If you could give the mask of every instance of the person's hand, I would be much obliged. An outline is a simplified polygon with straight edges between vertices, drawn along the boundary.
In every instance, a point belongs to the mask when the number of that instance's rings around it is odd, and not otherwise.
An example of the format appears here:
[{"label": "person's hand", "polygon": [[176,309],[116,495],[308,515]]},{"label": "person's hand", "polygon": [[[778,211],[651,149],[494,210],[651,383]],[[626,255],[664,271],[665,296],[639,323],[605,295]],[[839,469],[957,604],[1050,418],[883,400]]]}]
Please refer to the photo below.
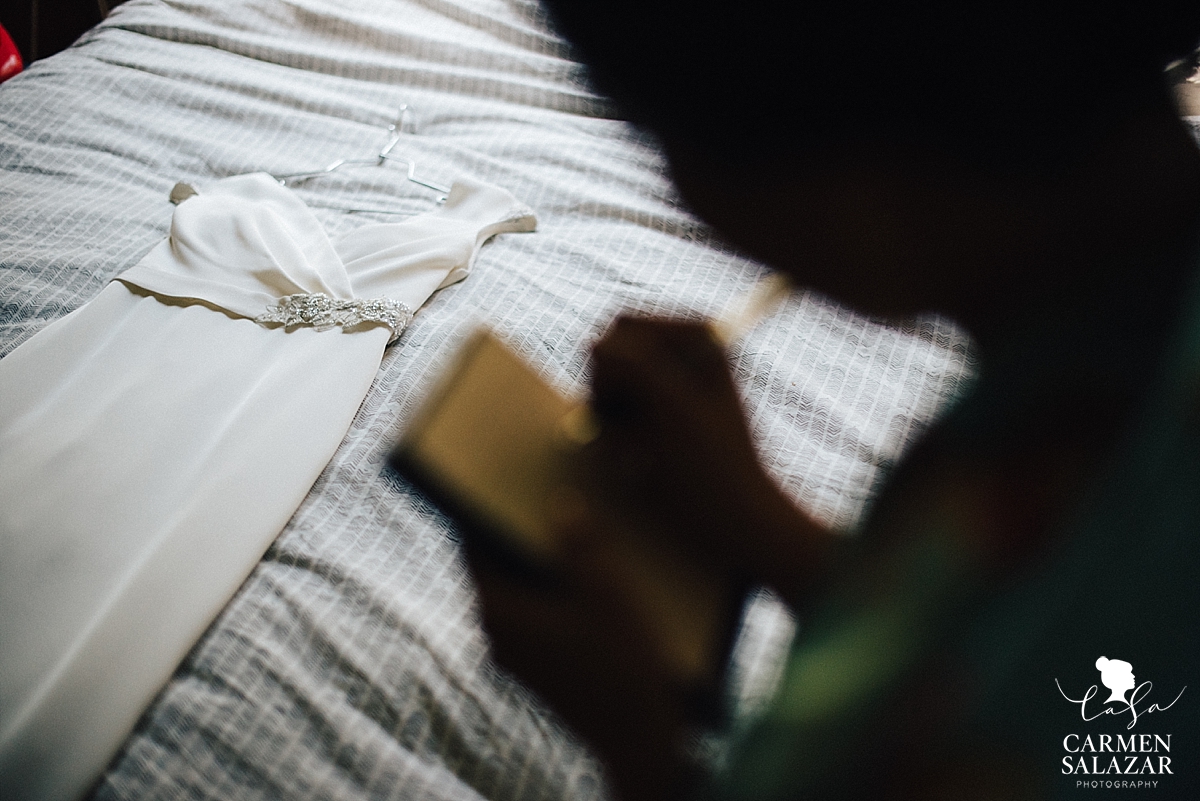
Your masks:
[{"label": "person's hand", "polygon": [[773,584],[787,597],[801,597],[819,570],[826,536],[786,499],[760,466],[724,354],[705,326],[685,322],[621,318],[595,348],[594,407],[600,421],[599,436],[579,454],[584,466],[576,494],[560,505],[561,553],[553,586],[538,588],[518,580],[469,546],[468,552],[481,596],[484,623],[497,663],[517,675],[555,709],[604,759],[620,797],[626,800],[683,798],[692,774],[683,746],[696,721],[696,699],[715,689],[736,610],[737,590],[755,582]]},{"label": "person's hand", "polygon": [[744,579],[769,584],[797,606],[815,590],[832,538],[788,500],[761,466],[725,355],[705,323],[626,317],[620,317],[594,349],[593,405],[600,420],[600,434],[586,454],[595,491],[602,502],[676,540],[703,562],[739,573]]},{"label": "person's hand", "polygon": [[[658,469],[679,472],[674,460],[693,461],[681,443],[722,453],[737,448],[742,468],[755,468],[756,460],[722,353],[704,328],[674,323],[643,327],[640,321],[622,320],[596,349],[596,393],[602,426],[599,437],[579,457],[586,465],[577,487],[563,494],[557,526],[561,550],[552,587],[536,587],[515,577],[469,546],[468,554],[481,596],[483,618],[495,661],[533,689],[600,754],[621,799],[667,799],[683,796],[694,772],[683,750],[697,720],[698,698],[716,699],[727,634],[735,621],[737,597],[722,565],[707,585],[704,570],[670,535],[655,536],[664,525],[687,529],[698,519],[682,498],[708,480],[721,487],[723,478],[706,476],[703,465],[695,465],[691,476],[667,482],[668,495],[656,498],[652,476]],[[665,332],[665,342],[652,336],[646,351],[637,342],[642,331]],[[680,576],[699,595],[698,604],[679,594]],[[697,347],[702,362],[689,368],[676,364]],[[672,420],[671,406],[688,410],[689,420]],[[670,427],[648,439],[639,435],[665,422]],[[657,361],[671,374],[665,380],[647,363]],[[702,442],[688,436],[692,428],[707,432]],[[719,426],[725,443],[706,436]],[[646,373],[654,377],[653,387],[642,387]],[[700,631],[700,637],[680,636],[685,630]]]},{"label": "person's hand", "polygon": [[685,529],[717,545],[738,522],[737,517],[747,495],[753,493],[764,480],[723,351],[704,324],[621,316],[593,350],[593,407],[601,422],[601,432],[588,455],[605,500],[670,530]]}]

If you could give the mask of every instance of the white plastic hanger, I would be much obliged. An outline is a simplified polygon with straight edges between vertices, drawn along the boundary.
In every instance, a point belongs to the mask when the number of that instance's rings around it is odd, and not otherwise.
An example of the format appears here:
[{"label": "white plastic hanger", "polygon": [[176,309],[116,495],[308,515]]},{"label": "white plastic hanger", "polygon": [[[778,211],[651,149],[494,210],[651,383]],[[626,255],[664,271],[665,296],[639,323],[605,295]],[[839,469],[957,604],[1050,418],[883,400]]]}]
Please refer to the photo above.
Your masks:
[{"label": "white plastic hanger", "polygon": [[[439,193],[438,203],[444,202],[450,188],[416,177],[416,162],[391,154],[403,136],[403,123],[409,107],[405,104],[400,106],[396,120],[388,126],[389,137],[387,142],[374,157],[355,159],[338,159],[323,169],[272,176],[283,186],[291,186],[332,173],[344,168],[366,166],[380,167],[391,161],[403,164],[408,168],[405,177],[411,182],[435,191]],[[334,208],[353,213],[407,214],[408,212],[382,209],[350,208],[309,203],[309,205],[325,208]]]}]

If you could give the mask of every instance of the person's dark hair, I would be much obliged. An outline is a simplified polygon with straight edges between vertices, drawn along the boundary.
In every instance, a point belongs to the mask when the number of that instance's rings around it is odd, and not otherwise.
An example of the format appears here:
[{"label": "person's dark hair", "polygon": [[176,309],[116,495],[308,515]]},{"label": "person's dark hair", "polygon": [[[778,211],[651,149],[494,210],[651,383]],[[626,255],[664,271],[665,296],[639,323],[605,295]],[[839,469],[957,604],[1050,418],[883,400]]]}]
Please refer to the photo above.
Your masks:
[{"label": "person's dark hair", "polygon": [[1160,101],[1166,89],[1162,71],[1169,61],[1191,54],[1200,36],[1200,4],[1150,0],[1096,2],[968,0],[917,3],[743,0],[543,0],[560,32],[572,42],[598,90],[611,96],[630,118],[669,141],[689,147],[703,157],[737,161],[775,156],[797,148],[855,140],[892,143],[959,152],[979,162],[1005,164],[1051,162],[1140,103]]}]

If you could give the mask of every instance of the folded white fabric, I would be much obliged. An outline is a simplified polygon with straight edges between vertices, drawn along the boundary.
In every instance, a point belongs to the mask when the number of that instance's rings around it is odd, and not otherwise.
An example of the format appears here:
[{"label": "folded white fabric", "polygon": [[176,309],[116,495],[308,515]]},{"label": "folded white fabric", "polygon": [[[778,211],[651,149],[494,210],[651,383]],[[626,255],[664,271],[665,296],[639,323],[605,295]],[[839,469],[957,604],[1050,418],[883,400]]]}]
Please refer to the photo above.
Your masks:
[{"label": "folded white fabric", "polygon": [[302,201],[265,174],[218,180],[176,207],[169,237],[89,303],[40,332],[0,361],[0,782],[6,798],[69,799],[79,795],[111,759],[145,707],[287,522],[339,445],[378,369],[384,349],[433,292],[466,276],[478,247],[496,232],[534,230],[533,213],[501,188],[458,181],[439,210],[397,223],[368,225],[332,242]]}]

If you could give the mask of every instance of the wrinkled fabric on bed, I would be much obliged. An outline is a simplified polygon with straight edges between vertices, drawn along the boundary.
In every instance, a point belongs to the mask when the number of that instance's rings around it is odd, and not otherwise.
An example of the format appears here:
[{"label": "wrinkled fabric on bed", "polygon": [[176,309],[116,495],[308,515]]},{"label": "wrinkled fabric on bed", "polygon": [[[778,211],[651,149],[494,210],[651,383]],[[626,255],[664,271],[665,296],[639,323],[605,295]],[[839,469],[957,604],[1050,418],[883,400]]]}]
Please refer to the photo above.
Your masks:
[{"label": "wrinkled fabric on bed", "polygon": [[[0,354],[92,298],[165,236],[171,219],[170,187],[258,171],[279,175],[321,169],[338,159],[367,159],[388,141],[387,127],[407,103],[405,134],[393,153],[414,162],[416,176],[447,186],[460,176],[502,186],[538,212],[539,233],[499,238],[481,252],[470,280],[439,292],[393,346],[342,444],[287,527],[145,714],[92,793],[98,798],[580,799],[605,796],[601,775],[591,758],[532,697],[489,665],[469,579],[447,522],[383,467],[387,448],[457,346],[480,321],[507,333],[553,383],[577,391],[586,381],[586,350],[619,308],[697,316],[716,312],[758,280],[762,267],[728,250],[677,204],[655,149],[590,93],[569,53],[528,0],[130,0],[73,48],[32,66],[0,90]],[[880,476],[971,371],[965,338],[946,323],[930,319],[898,330],[871,323],[814,295],[799,294],[744,341],[733,357],[764,458],[784,486],[820,519],[848,528],[859,519]],[[420,214],[435,207],[437,193],[407,180],[403,164],[344,168],[294,187],[331,237],[397,216],[343,211],[350,207]],[[767,692],[788,616],[766,598],[751,608],[736,674],[744,709]],[[736,111],[736,99],[717,99],[714,123]]]}]

